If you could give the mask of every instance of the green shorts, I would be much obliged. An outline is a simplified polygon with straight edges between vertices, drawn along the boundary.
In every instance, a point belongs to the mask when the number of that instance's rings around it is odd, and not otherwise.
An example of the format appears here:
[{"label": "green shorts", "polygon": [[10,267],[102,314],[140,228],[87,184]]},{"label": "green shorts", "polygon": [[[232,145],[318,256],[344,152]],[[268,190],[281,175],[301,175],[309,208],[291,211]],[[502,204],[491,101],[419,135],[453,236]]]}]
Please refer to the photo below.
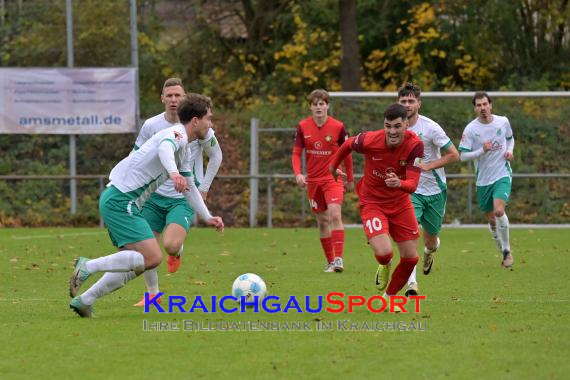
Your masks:
[{"label": "green shorts", "polygon": [[143,206],[142,214],[147,221],[153,231],[161,233],[168,224],[174,223],[183,227],[188,232],[195,213],[190,207],[185,198],[171,198],[162,196],[154,192]]},{"label": "green shorts", "polygon": [[476,186],[476,191],[480,209],[484,212],[491,212],[494,208],[494,199],[501,199],[508,203],[510,197],[512,181],[511,177],[503,177],[498,180],[491,185],[481,186]]},{"label": "green shorts", "polygon": [[107,227],[110,238],[115,246],[121,248],[128,244],[154,238],[154,235],[146,219],[142,216],[141,212],[135,204],[134,195],[127,193],[123,193],[115,187],[111,186],[102,192],[99,202],[99,207],[100,213]]},{"label": "green shorts", "polygon": [[411,199],[418,224],[421,224],[424,230],[431,235],[438,235],[441,229],[442,224],[444,220],[447,195],[445,190],[438,194],[428,196],[415,193],[411,195]]}]

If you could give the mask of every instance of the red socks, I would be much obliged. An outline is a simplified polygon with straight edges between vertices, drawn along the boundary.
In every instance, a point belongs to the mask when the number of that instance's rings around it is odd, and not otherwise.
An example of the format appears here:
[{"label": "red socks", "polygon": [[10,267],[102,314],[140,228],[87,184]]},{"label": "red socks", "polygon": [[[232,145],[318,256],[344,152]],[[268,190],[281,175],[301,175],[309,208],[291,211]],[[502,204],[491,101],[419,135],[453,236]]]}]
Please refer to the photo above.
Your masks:
[{"label": "red socks", "polygon": [[334,249],[334,257],[343,257],[344,237],[344,230],[332,230],[331,232],[331,236],[332,242]]},{"label": "red socks", "polygon": [[321,244],[328,263],[330,263],[334,261],[333,241],[331,237],[326,237],[328,238],[320,238]]},{"label": "red socks", "polygon": [[392,259],[394,254],[392,253],[394,252],[391,252],[387,255],[379,256],[375,255],[375,257],[378,263],[382,265],[387,265]]},{"label": "red socks", "polygon": [[412,272],[415,266],[419,262],[419,257],[417,256],[413,258],[400,258],[400,261],[393,273],[386,292],[387,295],[395,295],[403,288]]}]

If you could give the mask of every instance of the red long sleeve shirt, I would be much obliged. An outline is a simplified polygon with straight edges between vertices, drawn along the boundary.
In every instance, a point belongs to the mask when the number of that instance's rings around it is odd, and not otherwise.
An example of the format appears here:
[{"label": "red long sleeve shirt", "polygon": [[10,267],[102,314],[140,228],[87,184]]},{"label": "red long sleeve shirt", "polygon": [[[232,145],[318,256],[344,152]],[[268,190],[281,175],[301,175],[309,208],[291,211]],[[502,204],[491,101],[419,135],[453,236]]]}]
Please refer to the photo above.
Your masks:
[{"label": "red long sleeve shirt", "polygon": [[[345,141],[347,137],[347,133],[342,122],[329,116],[324,124],[319,128],[313,118],[309,117],[300,121],[297,127],[296,137],[292,155],[292,164],[295,175],[302,174],[301,161],[301,156],[303,149],[305,149],[307,173],[306,180],[310,183],[331,181],[335,181],[328,170],[331,159],[334,154]],[[345,168],[348,182],[354,182],[352,157],[349,155],[344,158]]]},{"label": "red long sleeve shirt", "polygon": [[[402,202],[410,202],[409,194],[414,192],[418,185],[421,169],[415,165],[423,156],[423,143],[419,137],[410,131],[405,131],[404,140],[397,148],[391,148],[387,146],[385,129],[371,132],[365,132],[350,138],[343,144],[333,157],[331,165],[334,169],[352,150],[365,155],[364,175],[357,184],[356,189],[361,204],[372,203],[381,203],[391,210],[396,210],[401,207]],[[396,188],[387,187],[385,181],[387,173],[394,173],[401,179],[401,186]]]}]

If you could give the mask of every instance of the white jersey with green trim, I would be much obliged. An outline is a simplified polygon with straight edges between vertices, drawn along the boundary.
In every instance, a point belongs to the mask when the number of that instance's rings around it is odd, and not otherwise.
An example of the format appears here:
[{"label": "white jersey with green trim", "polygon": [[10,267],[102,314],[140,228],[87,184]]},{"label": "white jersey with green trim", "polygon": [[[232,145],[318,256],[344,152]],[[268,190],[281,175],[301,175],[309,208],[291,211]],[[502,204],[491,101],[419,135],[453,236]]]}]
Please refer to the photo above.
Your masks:
[{"label": "white jersey with green trim", "polygon": [[169,180],[169,175],[159,159],[159,146],[162,144],[172,144],[174,148],[175,161],[180,174],[187,176],[191,175],[191,163],[189,159],[191,153],[188,141],[188,136],[185,129],[180,123],[170,128],[165,129],[155,134],[138,149],[118,163],[112,170],[109,177],[111,181],[110,185],[114,186],[124,193],[132,192],[136,198],[136,205],[140,208],[152,193],[167,180]]},{"label": "white jersey with green trim", "polygon": [[[205,139],[201,139],[190,142],[192,154],[191,161],[192,172],[196,181],[198,181],[197,186],[200,185],[200,189],[209,189],[215,173],[210,176],[204,177],[203,158],[202,158],[204,147],[209,147],[218,143],[214,131],[210,128]],[[155,134],[160,131],[171,127],[176,124],[170,123],[165,117],[164,112],[146,120],[142,127],[136,140],[134,150],[138,149]],[[162,196],[170,198],[184,198],[184,195],[174,189],[174,184],[169,178],[164,184],[157,189],[156,193]],[[204,183],[204,180],[209,181],[208,183]]]},{"label": "white jersey with green trim", "polygon": [[[440,125],[431,119],[422,115],[418,115],[418,119],[414,125],[407,129],[415,133],[420,137],[424,144],[424,153],[423,162],[430,162],[441,158],[441,149],[448,149],[452,144],[450,139]],[[444,167],[432,170],[421,172],[419,183],[415,193],[428,196],[438,194],[447,188],[446,183],[446,177]]]},{"label": "white jersey with green trim", "polygon": [[493,118],[491,122],[487,124],[482,123],[476,118],[468,124],[464,130],[460,144],[459,150],[464,152],[475,151],[483,147],[485,141],[491,141],[492,147],[490,151],[486,152],[474,160],[477,186],[484,186],[492,184],[498,180],[505,177],[511,178],[512,172],[509,161],[504,156],[507,149],[507,140],[513,139],[513,134],[510,123],[507,117],[502,116],[492,115]]},{"label": "white jersey with green trim", "polygon": [[166,113],[164,112],[146,120],[143,124],[135,142],[134,150],[139,149],[142,145],[154,135],[158,132],[171,127],[179,123],[172,123],[166,119]]}]

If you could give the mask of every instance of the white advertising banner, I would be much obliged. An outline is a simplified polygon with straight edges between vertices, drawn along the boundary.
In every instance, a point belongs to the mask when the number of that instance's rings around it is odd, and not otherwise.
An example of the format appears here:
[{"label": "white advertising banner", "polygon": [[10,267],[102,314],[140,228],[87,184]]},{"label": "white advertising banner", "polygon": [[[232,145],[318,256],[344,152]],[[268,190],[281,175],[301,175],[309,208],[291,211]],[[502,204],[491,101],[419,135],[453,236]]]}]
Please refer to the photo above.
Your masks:
[{"label": "white advertising banner", "polygon": [[7,134],[90,134],[133,133],[137,131],[135,119],[137,98],[135,81],[136,69],[132,68],[68,68],[46,69],[0,68],[0,133]]}]

